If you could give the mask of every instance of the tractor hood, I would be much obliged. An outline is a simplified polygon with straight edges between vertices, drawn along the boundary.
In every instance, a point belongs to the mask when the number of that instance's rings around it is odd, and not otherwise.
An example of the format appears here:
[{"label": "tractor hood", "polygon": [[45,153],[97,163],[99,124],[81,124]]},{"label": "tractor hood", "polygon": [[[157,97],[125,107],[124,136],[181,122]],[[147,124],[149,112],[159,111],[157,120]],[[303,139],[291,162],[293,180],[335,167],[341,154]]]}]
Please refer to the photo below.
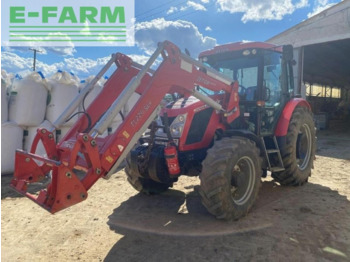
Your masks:
[{"label": "tractor hood", "polygon": [[192,96],[189,97],[185,98],[181,98],[174,102],[167,104],[165,108],[163,108],[161,112],[161,116],[163,116],[165,112],[166,113],[168,114],[168,117],[175,117],[180,114],[184,114],[190,112],[192,112],[197,113],[209,107],[203,102],[196,98]]}]

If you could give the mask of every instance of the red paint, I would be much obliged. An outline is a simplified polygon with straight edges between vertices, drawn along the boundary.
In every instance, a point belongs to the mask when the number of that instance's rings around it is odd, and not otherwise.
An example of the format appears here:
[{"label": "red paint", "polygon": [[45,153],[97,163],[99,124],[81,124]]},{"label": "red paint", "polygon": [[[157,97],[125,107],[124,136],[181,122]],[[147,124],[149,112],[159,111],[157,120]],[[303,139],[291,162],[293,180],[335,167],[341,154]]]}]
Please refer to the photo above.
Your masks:
[{"label": "red paint", "polygon": [[176,146],[172,145],[169,145],[164,148],[164,154],[166,161],[168,169],[170,175],[174,176],[182,174],[181,173],[180,166],[179,164],[177,151]]},{"label": "red paint", "polygon": [[287,103],[281,115],[275,130],[275,135],[278,136],[285,136],[287,133],[290,120],[294,111],[297,106],[300,106],[305,107],[311,109],[311,107],[309,103],[304,99],[298,98],[294,98]]},{"label": "red paint", "polygon": [[199,58],[207,56],[209,56],[217,54],[229,52],[233,52],[248,49],[270,49],[274,51],[282,52],[282,48],[281,46],[277,46],[269,43],[259,42],[235,42],[237,43],[233,43],[217,46],[216,46],[212,49],[200,53]]}]

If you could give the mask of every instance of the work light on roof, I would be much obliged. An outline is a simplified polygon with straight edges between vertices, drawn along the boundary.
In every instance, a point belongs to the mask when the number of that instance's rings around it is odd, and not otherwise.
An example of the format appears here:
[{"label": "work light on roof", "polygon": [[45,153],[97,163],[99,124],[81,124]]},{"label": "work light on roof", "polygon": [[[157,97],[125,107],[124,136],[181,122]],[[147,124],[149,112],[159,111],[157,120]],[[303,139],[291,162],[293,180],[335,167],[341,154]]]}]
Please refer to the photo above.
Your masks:
[{"label": "work light on roof", "polygon": [[250,50],[244,50],[242,54],[245,56],[250,55]]}]

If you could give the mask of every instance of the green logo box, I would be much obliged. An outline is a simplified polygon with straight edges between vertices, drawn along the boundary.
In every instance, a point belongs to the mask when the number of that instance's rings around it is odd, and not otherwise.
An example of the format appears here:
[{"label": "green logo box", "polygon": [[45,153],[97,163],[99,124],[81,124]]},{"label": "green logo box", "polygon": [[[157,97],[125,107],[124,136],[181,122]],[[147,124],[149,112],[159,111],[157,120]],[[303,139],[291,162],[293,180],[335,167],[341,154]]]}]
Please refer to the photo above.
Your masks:
[{"label": "green logo box", "polygon": [[2,23],[2,46],[26,46],[30,45],[51,46],[134,46],[134,1],[112,0],[74,0],[76,1],[66,0],[57,1],[49,0],[11,0],[11,1],[1,1]]}]

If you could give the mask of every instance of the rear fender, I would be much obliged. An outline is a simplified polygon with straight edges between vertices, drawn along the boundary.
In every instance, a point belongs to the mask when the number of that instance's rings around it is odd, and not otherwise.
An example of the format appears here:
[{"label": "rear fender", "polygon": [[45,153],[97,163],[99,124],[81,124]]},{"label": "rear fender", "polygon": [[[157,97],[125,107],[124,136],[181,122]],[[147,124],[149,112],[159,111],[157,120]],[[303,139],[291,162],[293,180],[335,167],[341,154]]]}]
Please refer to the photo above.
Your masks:
[{"label": "rear fender", "polygon": [[288,135],[287,134],[288,128],[290,120],[294,111],[297,106],[305,107],[311,109],[311,107],[309,103],[304,99],[300,98],[294,98],[287,103],[282,112],[275,130],[275,136],[279,137]]}]

